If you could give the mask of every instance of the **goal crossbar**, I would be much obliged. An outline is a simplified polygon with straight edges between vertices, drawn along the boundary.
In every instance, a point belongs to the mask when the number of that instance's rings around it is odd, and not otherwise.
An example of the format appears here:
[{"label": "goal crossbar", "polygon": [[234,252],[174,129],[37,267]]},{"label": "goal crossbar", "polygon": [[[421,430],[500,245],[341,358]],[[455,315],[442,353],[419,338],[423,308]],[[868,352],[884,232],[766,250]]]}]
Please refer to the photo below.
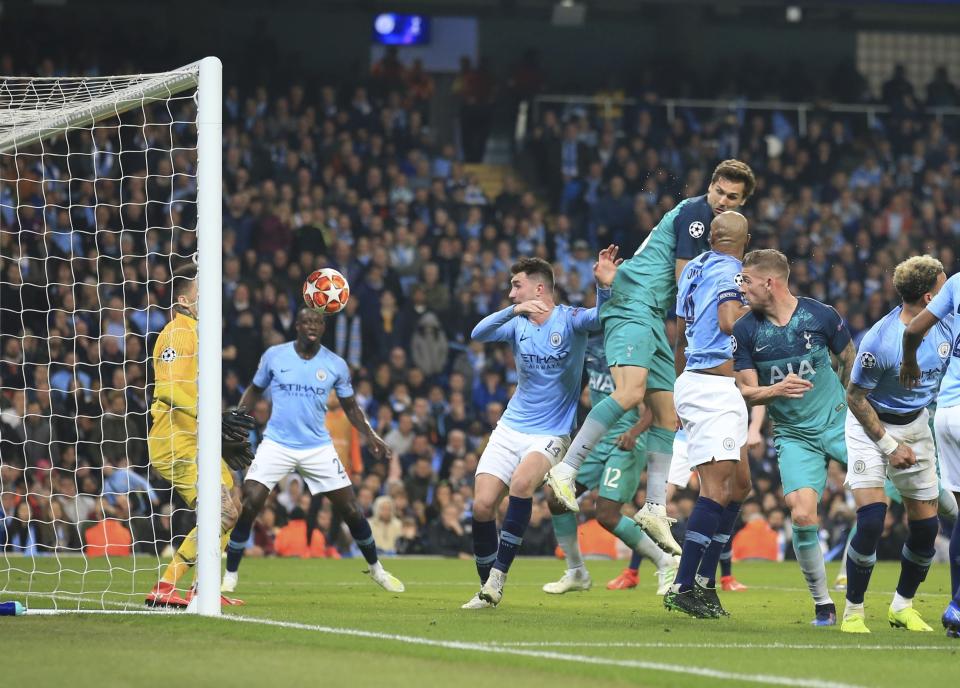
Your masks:
[{"label": "goal crossbar", "polygon": [[[116,77],[61,77],[33,78],[9,76],[0,76],[0,153],[12,152],[72,128],[85,127],[111,115],[118,115],[140,106],[146,101],[168,97],[196,87],[199,80],[200,62],[195,62],[175,71],[131,76],[128,84],[117,89],[115,83]],[[64,88],[64,84],[75,83],[84,90],[72,93]],[[71,96],[82,96],[82,102],[70,104]],[[49,84],[49,90],[38,88],[38,84]]]}]

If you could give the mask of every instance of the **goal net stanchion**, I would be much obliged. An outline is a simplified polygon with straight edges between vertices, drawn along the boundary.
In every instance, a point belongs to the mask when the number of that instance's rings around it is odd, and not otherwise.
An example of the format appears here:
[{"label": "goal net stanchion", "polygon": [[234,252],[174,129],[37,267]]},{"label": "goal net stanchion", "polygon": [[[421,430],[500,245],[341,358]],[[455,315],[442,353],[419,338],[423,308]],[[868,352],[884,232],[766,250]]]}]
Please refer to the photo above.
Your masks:
[{"label": "goal net stanchion", "polygon": [[32,612],[137,610],[165,567],[170,554],[193,523],[193,515],[166,490],[153,491],[142,479],[148,477],[147,427],[153,395],[148,380],[152,348],[167,319],[173,272],[193,259],[198,262],[199,362],[196,604],[191,607],[200,614],[219,615],[220,532],[221,224],[222,66],[217,58],[206,58],[183,68],[160,74],[95,77],[0,77],[0,601],[21,601]]}]

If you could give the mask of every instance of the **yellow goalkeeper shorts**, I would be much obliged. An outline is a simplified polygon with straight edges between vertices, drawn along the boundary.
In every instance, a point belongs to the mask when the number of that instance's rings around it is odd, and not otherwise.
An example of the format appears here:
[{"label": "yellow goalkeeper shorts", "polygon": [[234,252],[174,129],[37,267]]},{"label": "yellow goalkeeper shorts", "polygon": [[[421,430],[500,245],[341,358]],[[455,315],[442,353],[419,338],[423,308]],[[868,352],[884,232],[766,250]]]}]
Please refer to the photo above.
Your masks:
[{"label": "yellow goalkeeper shorts", "polygon": [[[160,411],[155,409],[153,413],[153,426],[148,435],[148,445],[151,465],[156,472],[171,484],[176,491],[191,508],[196,506],[198,481],[196,421],[185,414],[172,411]],[[222,483],[228,490],[234,487],[233,475],[226,463],[221,459],[221,475]]]}]

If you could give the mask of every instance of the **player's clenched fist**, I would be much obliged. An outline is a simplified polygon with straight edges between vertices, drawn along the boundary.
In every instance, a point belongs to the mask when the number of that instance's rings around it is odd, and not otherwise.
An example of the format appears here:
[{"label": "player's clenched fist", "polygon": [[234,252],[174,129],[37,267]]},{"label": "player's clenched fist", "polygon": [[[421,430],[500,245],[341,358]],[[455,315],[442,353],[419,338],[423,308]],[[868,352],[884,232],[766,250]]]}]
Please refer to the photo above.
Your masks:
[{"label": "player's clenched fist", "polygon": [[813,388],[813,383],[800,377],[794,373],[790,373],[781,382],[776,385],[780,396],[788,398],[802,398],[805,392]]}]

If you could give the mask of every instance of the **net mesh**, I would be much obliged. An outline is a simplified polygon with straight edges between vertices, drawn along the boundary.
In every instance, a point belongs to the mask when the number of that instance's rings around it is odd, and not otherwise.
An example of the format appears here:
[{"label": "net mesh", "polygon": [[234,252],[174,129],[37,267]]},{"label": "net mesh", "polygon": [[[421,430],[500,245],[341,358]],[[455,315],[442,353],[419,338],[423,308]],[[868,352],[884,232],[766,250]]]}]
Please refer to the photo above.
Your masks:
[{"label": "net mesh", "polygon": [[24,79],[0,77],[0,548],[0,599],[18,599],[33,607],[64,609],[114,608],[141,604],[174,549],[193,524],[193,510],[150,470],[147,442],[153,386],[150,354],[160,331],[170,319],[172,273],[195,259],[197,215],[197,142],[195,73],[97,78]]}]

